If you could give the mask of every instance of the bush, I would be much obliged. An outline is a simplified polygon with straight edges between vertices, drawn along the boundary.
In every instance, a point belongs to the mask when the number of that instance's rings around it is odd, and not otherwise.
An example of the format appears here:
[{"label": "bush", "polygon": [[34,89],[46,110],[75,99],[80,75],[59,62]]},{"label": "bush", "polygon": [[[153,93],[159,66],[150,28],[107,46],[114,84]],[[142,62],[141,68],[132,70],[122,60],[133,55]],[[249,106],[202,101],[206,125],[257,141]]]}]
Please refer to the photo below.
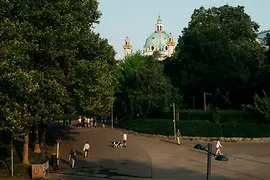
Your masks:
[{"label": "bush", "polygon": [[219,108],[215,107],[212,112],[212,118],[215,123],[220,123],[220,114],[219,110],[220,112]]},{"label": "bush", "polygon": [[[217,118],[219,123],[226,122],[233,122],[231,121],[240,122],[264,122],[264,117],[260,114],[257,112],[250,110],[243,111],[241,110],[221,110],[215,109],[212,111],[206,111],[206,112],[202,110],[180,110],[179,115],[180,120],[205,120],[212,121],[216,122]],[[171,112],[166,112],[164,113],[156,114],[156,118],[167,119],[173,119],[173,113]],[[217,112],[218,114],[213,115],[213,112]]]},{"label": "bush", "polygon": [[[247,123],[229,122],[221,123],[217,123],[209,121],[193,120],[181,120],[176,122],[176,128],[179,129],[184,136],[190,136],[213,137],[270,137],[270,124]],[[119,126],[123,128],[133,130],[142,133],[156,134],[167,135],[173,135],[173,121],[169,119],[137,119],[133,120],[127,120],[119,122]]]}]

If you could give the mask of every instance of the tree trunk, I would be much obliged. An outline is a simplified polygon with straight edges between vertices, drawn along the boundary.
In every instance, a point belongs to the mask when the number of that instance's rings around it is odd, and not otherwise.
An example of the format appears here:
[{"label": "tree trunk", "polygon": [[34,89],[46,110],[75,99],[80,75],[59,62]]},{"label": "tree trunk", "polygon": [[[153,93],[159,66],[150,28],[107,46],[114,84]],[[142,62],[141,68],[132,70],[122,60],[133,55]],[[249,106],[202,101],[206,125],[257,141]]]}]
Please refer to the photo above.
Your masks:
[{"label": "tree trunk", "polygon": [[45,146],[46,144],[46,128],[45,124],[42,128],[42,132],[41,141],[41,146]]},{"label": "tree trunk", "polygon": [[40,153],[41,152],[40,148],[38,135],[39,131],[38,132],[38,127],[36,127],[35,132],[34,147],[34,153]]},{"label": "tree trunk", "polygon": [[28,150],[29,146],[29,135],[28,133],[25,137],[23,148],[23,162],[21,163],[26,164],[30,164],[29,161],[29,157],[28,159],[29,154]]}]

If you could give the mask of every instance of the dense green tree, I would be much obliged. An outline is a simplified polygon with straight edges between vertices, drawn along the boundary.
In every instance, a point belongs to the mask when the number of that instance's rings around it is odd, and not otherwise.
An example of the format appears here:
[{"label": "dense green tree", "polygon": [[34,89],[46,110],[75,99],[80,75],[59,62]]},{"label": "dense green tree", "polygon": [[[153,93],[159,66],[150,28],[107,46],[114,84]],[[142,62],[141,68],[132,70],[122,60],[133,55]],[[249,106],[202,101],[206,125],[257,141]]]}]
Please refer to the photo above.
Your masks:
[{"label": "dense green tree", "polygon": [[264,90],[263,92],[263,96],[262,98],[257,94],[254,95],[254,103],[256,107],[257,110],[264,116],[267,121],[269,121],[270,119],[270,96],[269,98],[265,92]]},{"label": "dense green tree", "polygon": [[115,81],[117,91],[116,92],[116,108],[118,108],[118,112],[122,112],[125,115],[130,115],[129,119],[130,118],[135,115],[146,116],[154,116],[157,112],[169,110],[168,109],[171,102],[181,99],[179,95],[175,90],[166,76],[164,76],[162,63],[150,56],[143,56],[137,53],[126,57],[116,68],[114,72]]},{"label": "dense green tree", "polygon": [[[69,110],[71,109],[76,110],[70,102],[78,102],[70,98],[77,97],[76,91],[80,91],[78,87],[74,87],[74,82],[80,82],[77,76],[74,76],[74,68],[78,68],[82,63],[82,59],[90,62],[84,64],[88,67],[93,64],[92,71],[98,74],[102,73],[97,71],[112,70],[115,63],[114,58],[115,52],[108,42],[93,32],[92,27],[97,23],[101,14],[98,10],[98,3],[96,0],[86,1],[74,1],[68,0],[58,1],[40,1],[28,0],[22,1],[16,0],[12,1],[0,0],[0,81],[1,87],[0,91],[1,95],[1,106],[1,129],[12,132],[13,137],[18,140],[25,140],[24,147],[24,163],[28,163],[28,136],[29,128],[40,123],[47,123],[58,118],[64,109]],[[93,83],[90,89],[102,89],[105,81],[110,84],[110,76],[105,80],[104,75],[101,83]],[[95,104],[102,104],[109,102],[99,98]],[[83,75],[82,79],[86,79]],[[25,137],[19,136],[23,134]]]},{"label": "dense green tree", "polygon": [[93,61],[81,60],[78,64],[74,70],[72,77],[73,95],[73,103],[77,106],[76,108],[79,113],[96,113],[100,115],[105,115],[109,113],[113,105],[114,97],[114,87],[112,83],[111,72],[110,74],[109,68],[106,61]]},{"label": "dense green tree", "polygon": [[[245,13],[243,6],[233,7],[227,5],[219,7],[215,7],[207,9],[203,7],[194,10],[187,28],[182,31],[182,34],[179,38],[174,57],[168,59],[165,63],[165,71],[169,76],[175,86],[179,87],[187,94],[201,94],[205,91],[213,93],[217,93],[223,96],[227,92],[231,93],[234,103],[238,104],[247,97],[243,91],[248,88],[248,81],[251,75],[259,68],[265,64],[266,60],[264,50],[257,41],[258,24],[252,21],[249,15]],[[244,99],[239,98],[240,93]]]}]

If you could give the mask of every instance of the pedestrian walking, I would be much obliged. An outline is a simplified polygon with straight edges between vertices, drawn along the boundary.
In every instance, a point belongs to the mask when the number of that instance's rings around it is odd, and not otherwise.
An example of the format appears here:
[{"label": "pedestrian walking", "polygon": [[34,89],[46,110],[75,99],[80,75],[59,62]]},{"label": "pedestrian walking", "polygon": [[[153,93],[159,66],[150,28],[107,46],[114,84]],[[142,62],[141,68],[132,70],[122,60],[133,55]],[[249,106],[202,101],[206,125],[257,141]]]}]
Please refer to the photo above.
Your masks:
[{"label": "pedestrian walking", "polygon": [[84,158],[88,157],[89,151],[90,150],[90,146],[88,142],[86,142],[83,149],[84,153]]},{"label": "pedestrian walking", "polygon": [[180,140],[181,134],[179,128],[177,131],[177,144],[180,145],[181,144]]},{"label": "pedestrian walking", "polygon": [[89,129],[90,125],[90,118],[87,118],[87,126]]},{"label": "pedestrian walking", "polygon": [[71,164],[71,168],[73,168],[74,170],[76,158],[76,152],[71,149],[69,156],[69,160]]},{"label": "pedestrian walking", "polygon": [[81,115],[78,120],[78,127],[81,127],[81,121],[82,123]]},{"label": "pedestrian walking", "polygon": [[123,142],[125,147],[126,147],[127,137],[127,133],[125,131],[123,134]]},{"label": "pedestrian walking", "polygon": [[220,142],[220,139],[217,139],[216,148],[216,152],[215,153],[216,157],[218,155],[224,155],[222,154],[220,149],[223,147]]}]

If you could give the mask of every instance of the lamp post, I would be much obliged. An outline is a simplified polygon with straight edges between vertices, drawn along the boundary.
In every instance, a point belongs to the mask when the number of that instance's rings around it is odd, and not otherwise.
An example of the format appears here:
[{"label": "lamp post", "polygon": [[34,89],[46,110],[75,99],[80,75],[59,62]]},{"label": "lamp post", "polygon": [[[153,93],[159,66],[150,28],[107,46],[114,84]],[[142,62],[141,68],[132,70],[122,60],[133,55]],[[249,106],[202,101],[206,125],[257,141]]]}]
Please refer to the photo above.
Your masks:
[{"label": "lamp post", "polygon": [[59,164],[60,161],[59,155],[60,145],[61,140],[59,137],[56,142],[57,142],[56,151],[56,158],[57,160],[56,169],[60,168],[59,167],[60,162]]},{"label": "lamp post", "polygon": [[211,95],[213,94],[204,92],[204,111],[206,111],[206,97],[207,95]]},{"label": "lamp post", "polygon": [[174,128],[174,132],[175,142],[176,140],[176,120],[175,116],[176,118],[175,113],[175,103],[173,103],[173,116]]},{"label": "lamp post", "polygon": [[[197,144],[193,147],[196,149],[202,150],[207,152],[207,180],[211,180],[211,159],[212,161],[211,155],[214,155],[215,156],[214,152],[213,154],[212,151],[212,143],[208,143],[208,149],[206,149],[203,145],[199,144]],[[228,158],[226,156],[222,155],[220,155],[216,156],[215,161],[216,160],[219,161],[228,161]]]}]

